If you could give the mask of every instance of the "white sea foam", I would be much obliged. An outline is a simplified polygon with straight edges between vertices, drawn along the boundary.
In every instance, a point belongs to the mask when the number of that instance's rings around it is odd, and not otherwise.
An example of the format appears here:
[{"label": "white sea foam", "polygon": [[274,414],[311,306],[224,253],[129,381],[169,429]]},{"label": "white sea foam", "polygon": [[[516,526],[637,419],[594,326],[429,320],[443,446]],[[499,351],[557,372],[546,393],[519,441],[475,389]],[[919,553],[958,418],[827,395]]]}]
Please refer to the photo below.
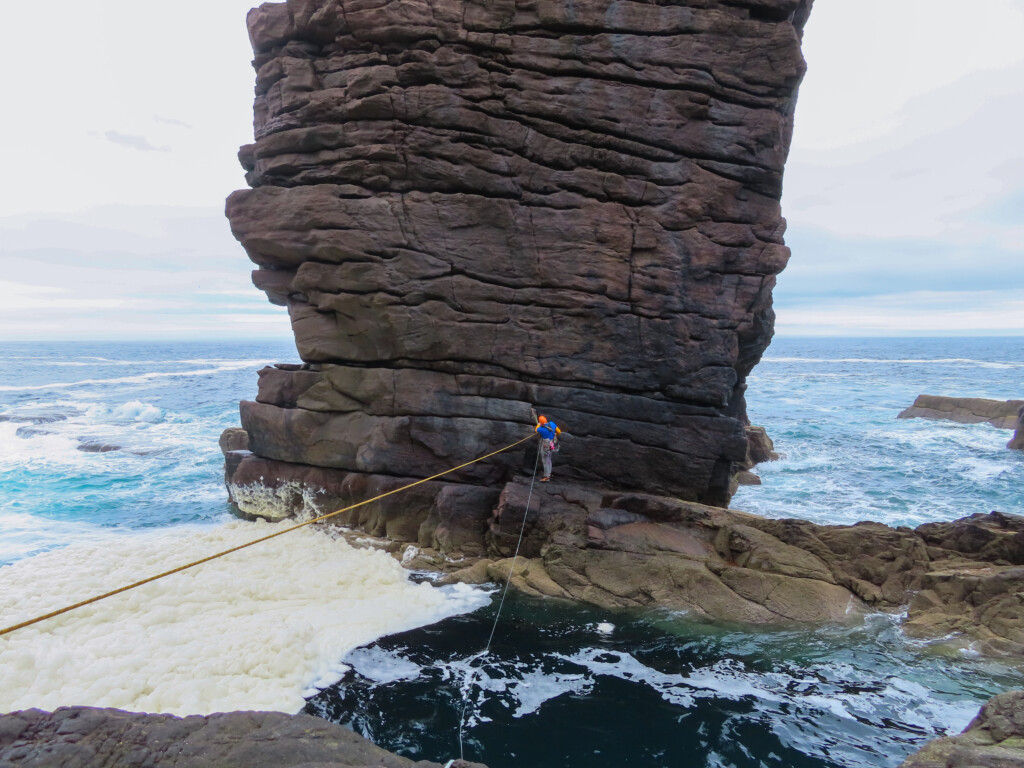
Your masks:
[{"label": "white sea foam", "polygon": [[133,376],[93,379],[87,379],[71,382],[53,382],[45,384],[13,386],[0,386],[0,391],[37,391],[61,389],[68,389],[96,385],[125,384],[139,384],[148,382],[155,379],[185,377],[203,376],[248,368],[252,365],[251,361],[241,361],[222,364],[215,367],[192,370],[180,371],[152,372]]},{"label": "white sea foam", "polygon": [[102,364],[106,366],[143,366],[185,364],[236,364],[247,367],[272,364],[272,361],[265,359],[239,360],[232,358],[197,358],[156,360],[146,359],[125,360],[93,356],[82,356],[72,360],[58,361],[49,356],[30,356],[4,355],[4,359],[11,360],[29,360],[45,362],[47,367],[62,366],[68,367],[95,366]]},{"label": "white sea foam", "polygon": [[[440,589],[410,582],[405,571],[390,557],[378,551],[354,549],[342,540],[305,528],[63,615],[0,637],[0,711],[78,705],[115,707],[130,710],[182,714],[251,709],[297,712],[304,704],[303,695],[338,679],[345,669],[340,661],[346,653],[381,636],[419,626],[481,606],[487,593],[462,586]],[[7,626],[282,529],[276,524],[234,522],[216,526],[179,528],[169,532],[109,535],[100,543],[77,544],[0,568],[0,615]]]},{"label": "white sea foam", "polygon": [[1024,363],[988,361],[966,358],[935,358],[929,359],[911,358],[903,359],[881,358],[820,358],[798,357],[779,357],[765,356],[762,362],[781,363],[824,364],[832,363],[849,364],[905,364],[938,365],[948,364],[963,365],[974,365],[979,367],[1003,370],[1014,369],[1024,367]]},{"label": "white sea foam", "polygon": [[59,528],[48,525],[33,515],[0,508],[0,565],[22,559],[34,553],[59,548],[67,545],[70,540],[79,541],[98,538],[107,534],[105,530],[81,521],[64,521]]},{"label": "white sea foam", "polygon": [[83,464],[87,459],[84,453],[77,450],[78,442],[73,436],[56,431],[63,423],[38,425],[39,432],[27,440],[17,436],[18,430],[28,425],[12,422],[0,422],[0,470],[8,470],[15,467],[24,468],[55,463],[74,464]]},{"label": "white sea foam", "polygon": [[[228,488],[231,497],[242,512],[269,520],[276,521],[290,516],[295,512],[298,517],[305,519],[318,516],[325,513],[316,502],[316,495],[323,493],[322,489],[314,489],[297,481],[287,481],[274,486],[269,486],[261,483],[243,484],[229,483]],[[301,507],[296,513],[296,506],[301,499]]]},{"label": "white sea foam", "polygon": [[473,662],[478,656],[451,664],[465,682],[463,694],[474,699],[466,723],[471,727],[491,720],[481,712],[483,701],[488,698],[494,698],[506,708],[512,710],[512,717],[517,718],[536,713],[543,704],[565,694],[587,695],[593,687],[594,681],[591,676],[580,672],[548,670],[519,662],[512,666],[505,664],[495,666],[486,664],[479,668],[473,668]]},{"label": "white sea foam", "polygon": [[344,658],[344,663],[351,666],[358,674],[379,684],[388,684],[399,681],[416,679],[421,673],[421,667],[415,663],[394,652],[390,652],[375,646],[355,649]]},{"label": "white sea foam", "polygon": [[588,669],[594,676],[610,676],[648,686],[673,705],[691,707],[697,699],[755,700],[773,709],[783,705],[790,709],[828,713],[845,720],[881,720],[892,718],[925,726],[934,734],[961,730],[976,712],[976,704],[968,701],[944,701],[920,684],[892,677],[879,681],[847,664],[834,663],[826,667],[815,667],[799,677],[784,671],[768,673],[751,671],[735,660],[726,659],[686,674],[664,673],[648,667],[629,654],[585,647],[576,654],[559,657]]}]

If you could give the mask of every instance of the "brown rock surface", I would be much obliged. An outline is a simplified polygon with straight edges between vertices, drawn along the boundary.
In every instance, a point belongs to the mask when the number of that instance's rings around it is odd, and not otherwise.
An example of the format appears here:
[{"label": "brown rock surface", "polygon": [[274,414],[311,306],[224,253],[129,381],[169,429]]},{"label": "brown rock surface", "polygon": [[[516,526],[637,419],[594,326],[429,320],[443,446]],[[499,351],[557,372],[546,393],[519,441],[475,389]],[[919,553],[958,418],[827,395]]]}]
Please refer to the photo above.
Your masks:
[{"label": "brown rock surface", "polygon": [[[231,194],[226,207],[233,232],[257,266],[253,281],[274,302],[287,305],[302,364],[261,371],[260,396],[240,409],[249,445],[229,453],[229,484],[252,492],[233,496],[245,514],[260,514],[258,482],[269,496],[290,477],[291,509],[330,489],[354,475],[423,478],[530,434],[532,405],[570,432],[558,457],[560,477],[583,487],[643,491],[725,506],[735,470],[748,456],[744,383],[772,336],[771,290],[788,257],[779,201],[798,85],[804,70],[799,41],[811,0],[693,0],[659,3],[604,0],[478,3],[474,0],[291,0],[252,10],[248,19],[256,67],[255,142],[239,151],[251,189]],[[483,490],[463,494],[462,503],[487,503],[534,455],[520,450],[467,469],[444,482]],[[422,520],[435,519],[449,546],[462,546],[460,536],[426,500]]]},{"label": "brown rock surface", "polygon": [[431,481],[402,492],[402,506],[363,501],[410,483],[413,479],[288,464],[247,455],[239,465],[231,491],[242,507],[263,505],[262,517],[277,517],[296,507],[318,515],[355,504],[330,522],[389,539],[397,553],[407,546],[422,548],[409,567],[445,571],[445,581],[506,581],[517,544],[521,558],[511,582],[527,593],[580,600],[609,608],[656,606],[688,611],[697,615],[749,623],[836,622],[866,610],[907,611],[906,632],[922,638],[946,637],[945,643],[993,655],[1020,655],[1024,646],[1024,517],[995,512],[911,529],[866,522],[850,526],[824,526],[796,519],[765,519],[747,513],[652,495],[598,489],[559,479],[531,487],[530,474],[519,475],[498,491],[482,486]]},{"label": "brown rock surface", "polygon": [[[611,608],[654,605],[721,619],[750,623],[837,622],[867,610],[908,610],[907,633],[924,638],[948,637],[946,643],[994,655],[1017,655],[1024,652],[1024,555],[1020,548],[1024,517],[994,513],[911,529],[866,522],[851,526],[822,526],[799,520],[770,520],[740,512],[640,494],[582,493],[572,485],[554,482],[529,492],[527,480],[506,485],[483,545],[493,560],[507,559],[514,553],[528,497],[531,501],[519,554],[531,562],[523,571],[529,578],[513,575],[512,584],[529,593],[568,597]],[[509,569],[469,564],[445,578],[479,583],[484,572],[490,579],[505,580]]]},{"label": "brown rock surface", "polygon": [[949,397],[930,395],[919,395],[912,406],[899,413],[897,418],[923,418],[954,421],[961,423],[981,423],[986,422],[1000,429],[1014,429],[1018,428],[1021,412],[1024,408],[1024,400],[1012,400],[1002,401],[978,398]]},{"label": "brown rock surface", "polygon": [[[113,709],[66,707],[50,713],[35,709],[0,715],[0,765],[39,768],[94,768],[98,766],[116,766],[120,768],[141,768],[158,765],[170,768],[301,768],[442,768],[439,763],[424,761],[417,762],[389,753],[344,727],[304,714],[291,715],[277,712],[237,712],[179,718],[171,715],[130,713]],[[487,768],[479,764],[456,760],[452,768]]]},{"label": "brown rock surface", "polygon": [[1015,430],[1014,435],[1006,446],[1011,449],[1024,450],[1024,405],[1017,412],[1017,420],[1014,428]]},{"label": "brown rock surface", "polygon": [[903,762],[899,768],[1024,768],[1024,691],[1017,690],[996,695],[984,705],[978,714],[961,735],[934,740]]}]

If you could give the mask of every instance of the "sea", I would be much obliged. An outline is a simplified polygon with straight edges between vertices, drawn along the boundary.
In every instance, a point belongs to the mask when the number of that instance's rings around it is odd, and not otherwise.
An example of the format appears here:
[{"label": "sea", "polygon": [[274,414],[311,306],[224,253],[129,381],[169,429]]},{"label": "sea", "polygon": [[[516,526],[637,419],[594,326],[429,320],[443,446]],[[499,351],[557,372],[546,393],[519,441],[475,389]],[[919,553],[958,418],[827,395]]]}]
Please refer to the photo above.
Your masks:
[{"label": "sea", "polygon": [[[408,573],[389,555],[309,527],[0,637],[0,711],[82,704],[180,715],[240,709],[304,711],[347,725],[400,755],[443,763],[460,756],[497,768],[656,767],[894,767],[929,739],[961,731],[990,695],[1024,685],[1020,660],[997,660],[904,636],[901,615],[873,614],[837,626],[749,628],[666,611],[612,611],[509,594],[503,604],[497,587],[433,587],[427,574]],[[178,342],[0,343],[0,629],[280,530],[290,524],[244,522],[232,516],[225,492],[219,435],[238,422],[238,401],[256,396],[256,371],[266,363],[298,361],[289,341],[182,341]],[[763,485],[741,487],[731,506],[770,517],[797,517],[828,525],[868,520],[910,526],[996,510],[1024,515],[1024,453],[1005,449],[1010,432],[986,425],[895,418],[919,394],[1024,399],[1024,342],[1015,338],[830,339],[777,337],[749,378],[747,399],[750,422],[766,427],[781,458],[755,468]]]}]

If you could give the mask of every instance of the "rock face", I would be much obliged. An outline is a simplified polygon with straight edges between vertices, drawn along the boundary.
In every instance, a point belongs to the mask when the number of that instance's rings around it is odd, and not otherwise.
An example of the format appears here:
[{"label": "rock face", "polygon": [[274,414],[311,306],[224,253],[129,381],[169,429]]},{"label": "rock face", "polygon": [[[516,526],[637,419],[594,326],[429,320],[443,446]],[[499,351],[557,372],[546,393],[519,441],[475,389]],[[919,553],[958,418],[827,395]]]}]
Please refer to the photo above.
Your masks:
[{"label": "rock face", "polygon": [[[50,713],[32,709],[0,716],[0,765],[40,768],[94,768],[99,765],[138,768],[157,765],[169,768],[301,768],[370,768],[442,768],[439,763],[409,760],[386,751],[344,727],[305,714],[291,715],[273,712],[238,712],[181,718],[170,715],[135,714],[113,709],[69,707]],[[480,764],[456,760],[451,768],[487,768]]]},{"label": "rock face", "polygon": [[1024,691],[1017,690],[997,695],[988,701],[961,735],[933,740],[901,764],[900,768],[1024,768]]},{"label": "rock face", "polygon": [[[528,593],[580,600],[611,608],[653,605],[704,616],[747,623],[839,622],[867,611],[892,611],[909,607],[905,632],[921,638],[949,637],[948,644],[998,656],[1021,655],[1024,645],[1024,517],[993,512],[946,523],[927,524],[913,530],[866,522],[850,526],[822,526],[798,519],[770,520],[746,513],[639,494],[603,494],[556,482],[530,490],[526,480],[506,485],[485,536],[458,526],[459,518],[448,519],[445,536],[468,554],[486,550],[487,558],[449,574],[442,581],[506,581],[529,499],[529,508],[513,584]],[[415,565],[431,568],[430,558],[425,555]]]},{"label": "rock face", "polygon": [[899,413],[897,418],[922,418],[948,420],[961,423],[981,423],[986,422],[1000,429],[1018,429],[1024,412],[1024,400],[1012,400],[1002,401],[977,398],[959,398],[929,395],[919,395],[912,406]]},{"label": "rock face", "polygon": [[[254,9],[247,18],[256,67],[255,142],[239,151],[251,189],[232,193],[226,205],[232,231],[256,265],[253,280],[273,302],[287,305],[302,365],[261,370],[259,397],[240,406],[249,444],[228,456],[229,488],[243,513],[278,518],[304,506],[322,509],[365,490],[433,474],[531,434],[530,406],[558,422],[572,437],[563,441],[558,473],[581,488],[645,492],[725,506],[733,475],[746,458],[744,382],[773,335],[772,288],[788,257],[779,202],[798,84],[804,71],[799,39],[812,0],[689,0],[651,3],[622,0],[400,0],[291,0]],[[520,449],[430,485],[415,501],[421,525],[439,532],[470,503],[486,511],[518,469],[532,466],[534,453]],[[362,523],[384,529],[403,500],[382,502]]]}]

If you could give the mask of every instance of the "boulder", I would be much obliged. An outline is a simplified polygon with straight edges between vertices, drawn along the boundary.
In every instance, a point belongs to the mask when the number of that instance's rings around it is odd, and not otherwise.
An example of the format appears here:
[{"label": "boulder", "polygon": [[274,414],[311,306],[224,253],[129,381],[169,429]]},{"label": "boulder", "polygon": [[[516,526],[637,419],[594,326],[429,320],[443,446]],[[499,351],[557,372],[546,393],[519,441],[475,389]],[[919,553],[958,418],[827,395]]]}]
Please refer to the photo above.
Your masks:
[{"label": "boulder", "polygon": [[103,453],[121,450],[122,446],[108,442],[102,438],[78,436],[79,444],[75,447],[80,451],[94,453]]},{"label": "boulder", "polygon": [[1019,450],[1024,450],[1024,405],[1017,412],[1017,421],[1015,425],[1015,434],[1007,444],[1007,448]]},{"label": "boulder", "polygon": [[1024,691],[1016,690],[994,696],[981,709],[979,713],[960,735],[933,740],[903,762],[899,768],[1024,768]]},{"label": "boulder", "polygon": [[[102,765],[135,768],[158,765],[179,768],[301,768],[364,768],[371,765],[386,768],[442,768],[440,763],[410,760],[383,750],[347,728],[310,715],[273,712],[237,712],[179,717],[163,714],[144,714],[85,707],[63,707],[51,713],[33,709],[0,715],[0,764],[7,766],[32,766],[36,768],[91,768]],[[480,764],[455,759],[450,768],[487,768]]]}]

